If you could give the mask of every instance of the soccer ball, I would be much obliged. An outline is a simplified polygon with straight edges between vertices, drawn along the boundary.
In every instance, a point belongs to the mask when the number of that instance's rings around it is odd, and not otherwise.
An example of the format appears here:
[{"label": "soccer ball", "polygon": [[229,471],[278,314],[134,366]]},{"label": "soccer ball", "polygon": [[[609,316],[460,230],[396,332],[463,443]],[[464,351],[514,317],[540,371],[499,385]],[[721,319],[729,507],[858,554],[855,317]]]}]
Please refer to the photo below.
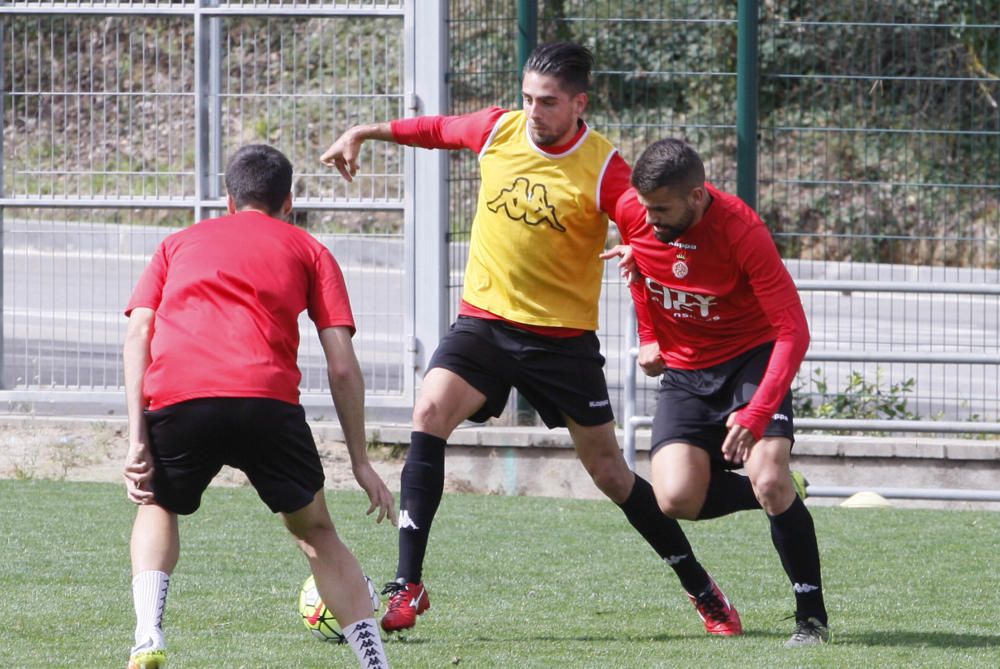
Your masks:
[{"label": "soccer ball", "polygon": [[[310,574],[301,587],[298,603],[298,609],[304,625],[314,636],[323,641],[330,641],[338,643],[346,643],[346,639],[337,621],[330,610],[324,604],[315,585],[314,577]],[[373,583],[369,577],[365,576],[373,611],[373,615],[377,613],[380,607],[380,599]]]}]

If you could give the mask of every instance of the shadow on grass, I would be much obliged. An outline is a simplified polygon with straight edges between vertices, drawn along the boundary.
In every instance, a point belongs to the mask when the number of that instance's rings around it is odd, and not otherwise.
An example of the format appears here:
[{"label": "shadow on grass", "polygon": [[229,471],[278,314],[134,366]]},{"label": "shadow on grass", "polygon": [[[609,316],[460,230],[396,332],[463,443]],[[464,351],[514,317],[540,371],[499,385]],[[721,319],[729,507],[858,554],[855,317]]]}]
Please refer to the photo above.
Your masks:
[{"label": "shadow on grass", "polygon": [[[630,642],[663,642],[701,639],[706,638],[706,634],[676,634],[672,635],[662,634],[643,636],[629,635],[625,637],[617,633],[616,635],[584,635],[570,636],[544,635],[518,636],[516,640],[544,642],[582,642],[587,643]],[[470,640],[485,643],[509,643],[513,640],[509,638],[477,636]]]},{"label": "shadow on grass", "polygon": [[[892,630],[875,630],[867,632],[838,632],[834,626],[832,633],[832,645],[839,646],[929,647],[940,648],[1000,648],[1000,635],[967,634],[938,632]],[[787,638],[788,634],[778,631],[746,630],[746,637],[764,637]]]},{"label": "shadow on grass", "polygon": [[906,647],[969,648],[1000,648],[1000,635],[967,634],[939,632],[888,630],[876,630],[860,633],[838,633],[833,629],[833,643],[837,645],[852,645]]}]

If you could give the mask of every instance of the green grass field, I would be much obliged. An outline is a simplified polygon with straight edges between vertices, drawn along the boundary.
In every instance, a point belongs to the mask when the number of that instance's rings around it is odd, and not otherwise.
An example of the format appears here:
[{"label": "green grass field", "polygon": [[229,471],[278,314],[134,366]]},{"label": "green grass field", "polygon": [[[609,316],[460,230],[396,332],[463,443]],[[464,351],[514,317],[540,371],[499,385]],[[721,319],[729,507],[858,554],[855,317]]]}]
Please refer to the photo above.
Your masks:
[{"label": "green grass field", "polygon": [[[686,526],[696,551],[741,612],[746,634],[736,639],[708,638],[670,570],[661,564],[611,503],[447,494],[438,515],[426,567],[432,607],[407,636],[388,639],[387,650],[394,667],[741,667],[1000,667],[1000,618],[1000,513],[813,508],[819,534],[834,643],[818,649],[787,651],[780,646],[791,631],[792,596],[769,539],[766,520],[759,511]],[[0,480],[0,668],[56,667],[124,668],[133,623],[127,546],[132,510],[120,485]],[[172,584],[165,618],[171,669],[356,667],[350,649],[313,640],[294,612],[298,588],[307,574],[306,564],[279,523],[249,489],[213,489],[196,515],[181,521],[182,557]],[[377,584],[391,578],[395,564],[395,530],[366,519],[362,494],[331,493],[330,507],[340,531]]]}]

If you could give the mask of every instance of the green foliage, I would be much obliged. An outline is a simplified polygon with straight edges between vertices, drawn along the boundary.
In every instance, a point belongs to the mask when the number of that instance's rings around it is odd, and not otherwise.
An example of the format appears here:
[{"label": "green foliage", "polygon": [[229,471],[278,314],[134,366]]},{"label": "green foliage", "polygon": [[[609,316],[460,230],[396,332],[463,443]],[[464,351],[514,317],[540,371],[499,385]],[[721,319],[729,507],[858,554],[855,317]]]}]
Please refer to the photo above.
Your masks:
[{"label": "green foliage", "polygon": [[[1000,196],[993,185],[1000,182],[1000,138],[995,134],[1000,96],[1000,0],[861,3],[761,2],[759,63],[760,191],[757,208],[774,231],[783,256],[805,259],[1000,268]],[[634,160],[645,145],[666,135],[681,136],[695,145],[706,159],[711,181],[731,189],[735,178],[736,68],[736,2],[545,0],[539,3],[539,40],[568,39],[582,42],[594,51],[597,62],[587,120],[614,140],[627,160]],[[475,0],[456,0],[452,12],[462,17],[462,33],[452,33],[452,68],[461,78],[458,112],[505,102],[518,77],[510,57],[516,37],[514,11],[498,16],[491,5]],[[467,193],[456,193],[470,209],[475,203]]]},{"label": "green foliage", "polygon": [[817,367],[811,372],[810,383],[814,392],[807,392],[802,386],[793,391],[795,417],[840,419],[889,419],[916,420],[921,417],[908,409],[908,395],[914,392],[915,381],[912,377],[892,383],[886,383],[882,367],[878,367],[873,381],[866,378],[862,373],[855,370],[848,375],[845,387],[841,391],[832,390],[822,368]]},{"label": "green foliage", "polygon": [[[761,1],[759,209],[787,258],[1000,268],[1000,137],[995,132],[1000,114],[1000,0],[834,3]],[[10,16],[5,24],[5,192],[9,195],[82,193],[191,195],[193,191],[193,23],[186,16],[65,16]],[[710,179],[725,189],[734,186],[736,143],[736,3],[723,0],[539,0],[539,40],[570,39],[589,45],[598,60],[587,120],[615,141],[625,159],[634,160],[645,145],[666,135],[681,136],[695,145],[706,159]],[[223,19],[222,91],[223,151],[250,140],[279,143],[296,166],[311,166],[336,132],[352,124],[403,116],[401,20],[375,17],[230,17]],[[453,0],[449,24],[450,54],[448,81],[454,113],[495,105],[518,105],[517,29],[515,3]],[[325,171],[302,179],[297,198],[399,196],[402,151],[367,148],[361,159],[367,171],[349,186]],[[477,175],[473,155],[453,164],[453,219],[474,208],[475,193],[461,184]],[[123,162],[133,174],[115,172]]]},{"label": "green foliage", "polygon": [[[772,547],[764,514],[751,512],[684,526],[700,557],[742,614],[746,635],[736,639],[709,639],[673,574],[637,536],[614,505],[607,502],[447,494],[436,519],[425,572],[433,606],[411,633],[389,637],[386,650],[394,667],[489,667],[611,669],[687,667],[896,667],[973,669],[1000,666],[995,618],[971,614],[1000,608],[1000,573],[994,566],[1000,513],[914,510],[856,510],[812,507],[823,559],[824,584],[835,642],[820,649],[789,652],[780,647],[791,631],[792,592]],[[129,587],[128,540],[133,510],[118,485],[36,481],[0,481],[0,524],[4,529],[4,558],[0,563],[0,619],[4,620],[0,667],[123,667],[134,625]],[[180,519],[183,556],[173,577],[165,617],[171,667],[357,667],[349,647],[319,643],[302,626],[295,608],[297,592],[307,572],[306,562],[277,520],[248,488],[211,488],[198,514]],[[377,584],[390,579],[396,563],[396,531],[364,515],[368,503],[361,493],[328,493],[328,502],[339,532]],[[927,559],[928,545],[948,559]]]}]

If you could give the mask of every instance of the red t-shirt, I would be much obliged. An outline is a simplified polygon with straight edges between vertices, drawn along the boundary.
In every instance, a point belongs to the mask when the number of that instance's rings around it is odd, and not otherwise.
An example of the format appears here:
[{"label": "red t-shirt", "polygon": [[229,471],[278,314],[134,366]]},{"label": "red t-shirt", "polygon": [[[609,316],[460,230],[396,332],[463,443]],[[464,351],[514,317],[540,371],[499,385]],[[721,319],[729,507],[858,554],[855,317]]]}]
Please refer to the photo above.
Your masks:
[{"label": "red t-shirt", "polygon": [[151,342],[151,362],[143,380],[143,394],[151,411],[189,399],[209,397],[265,397],[298,404],[301,375],[296,362],[299,342],[298,315],[306,309],[318,330],[342,325],[354,332],[355,325],[342,272],[328,249],[304,230],[254,211],[246,211],[202,222],[166,238],[157,249],[134,290],[125,313],[144,306],[156,311]]},{"label": "red t-shirt", "polygon": [[705,184],[713,200],[701,219],[680,237],[667,245],[657,239],[633,188],[619,199],[616,219],[624,242],[631,246],[642,280],[631,287],[639,321],[640,343],[658,342],[666,366],[682,369],[700,369],[717,365],[768,341],[777,341],[766,373],[750,405],[742,411],[740,423],[759,438],[787,391],[809,344],[808,326],[795,285],[779,256],[769,231],[754,211],[739,198]]},{"label": "red t-shirt", "polygon": [[[396,141],[402,144],[432,149],[466,149],[480,153],[492,134],[497,123],[506,110],[496,106],[468,114],[456,116],[425,116],[396,120],[391,123],[391,130]],[[616,152],[610,160],[601,181],[599,191],[601,210],[613,219],[618,199],[628,188],[632,170],[621,156]],[[463,301],[460,305],[459,314],[478,318],[504,320],[530,332],[555,337],[567,337],[582,334],[582,330],[573,328],[549,327],[513,322]],[[586,125],[581,122],[576,134],[565,144],[553,147],[545,147],[545,151],[550,154],[559,155],[573,148],[586,130]]]}]

